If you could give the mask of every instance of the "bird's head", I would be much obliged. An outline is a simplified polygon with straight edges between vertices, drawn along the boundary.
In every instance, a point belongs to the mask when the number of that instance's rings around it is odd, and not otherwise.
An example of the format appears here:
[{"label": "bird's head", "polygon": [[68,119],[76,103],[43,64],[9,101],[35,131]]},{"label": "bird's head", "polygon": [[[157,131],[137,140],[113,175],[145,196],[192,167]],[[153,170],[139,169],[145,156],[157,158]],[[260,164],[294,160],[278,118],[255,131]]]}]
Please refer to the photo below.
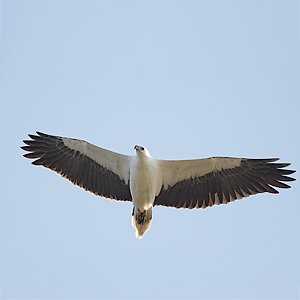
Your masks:
[{"label": "bird's head", "polygon": [[151,156],[149,152],[145,147],[136,145],[135,144],[134,149],[135,149],[137,154],[143,154],[141,155]]}]

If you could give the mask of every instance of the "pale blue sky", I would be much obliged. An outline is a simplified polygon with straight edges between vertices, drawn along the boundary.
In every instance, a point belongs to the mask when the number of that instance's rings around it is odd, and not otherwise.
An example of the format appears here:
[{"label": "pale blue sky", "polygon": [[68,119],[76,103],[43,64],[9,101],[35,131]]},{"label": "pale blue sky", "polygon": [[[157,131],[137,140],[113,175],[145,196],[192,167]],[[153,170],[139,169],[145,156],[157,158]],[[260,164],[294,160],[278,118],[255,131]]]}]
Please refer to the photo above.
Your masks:
[{"label": "pale blue sky", "polygon": [[300,170],[299,148],[300,114],[300,66],[299,1],[96,1],[27,1],[1,0],[0,81],[1,112],[0,125],[1,134],[0,249],[0,298],[5,299],[84,299],[128,299],[132,298],[149,299],[296,299],[300,298],[299,180],[292,183],[292,189],[284,190],[278,195],[262,194],[226,205],[200,210],[182,210],[160,207],[154,208],[152,228],[141,241],[135,238],[131,222],[132,204],[113,201],[94,196],[75,186],[45,168],[32,166],[29,160],[22,157],[21,145],[27,134],[37,130],[52,134],[83,139],[105,148],[134,156],[133,145],[138,144],[146,146],[154,157],[165,159],[181,159],[217,156],[251,157],[280,157],[283,162],[292,162],[292,169]]}]

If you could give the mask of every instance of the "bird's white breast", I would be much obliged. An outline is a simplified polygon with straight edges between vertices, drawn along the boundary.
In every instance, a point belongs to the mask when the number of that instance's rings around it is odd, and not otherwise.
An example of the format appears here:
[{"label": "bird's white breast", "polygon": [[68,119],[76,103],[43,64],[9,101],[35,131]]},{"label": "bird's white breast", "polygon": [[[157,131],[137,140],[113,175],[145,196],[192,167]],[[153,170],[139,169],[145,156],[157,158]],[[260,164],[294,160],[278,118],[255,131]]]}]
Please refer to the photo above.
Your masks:
[{"label": "bird's white breast", "polygon": [[142,212],[152,207],[155,199],[155,196],[159,194],[162,184],[161,174],[158,163],[156,159],[145,155],[137,155],[132,159],[130,167],[130,190],[132,195],[133,201],[134,206],[138,208]]}]

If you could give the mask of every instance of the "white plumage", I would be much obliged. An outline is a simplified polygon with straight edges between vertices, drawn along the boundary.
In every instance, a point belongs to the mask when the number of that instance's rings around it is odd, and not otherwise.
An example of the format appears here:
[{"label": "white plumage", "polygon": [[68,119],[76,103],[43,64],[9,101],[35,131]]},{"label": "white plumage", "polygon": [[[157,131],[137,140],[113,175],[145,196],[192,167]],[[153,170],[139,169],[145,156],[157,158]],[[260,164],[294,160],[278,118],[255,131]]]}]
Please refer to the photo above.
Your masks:
[{"label": "white plumage", "polygon": [[178,208],[206,208],[214,205],[225,204],[252,195],[265,192],[278,193],[272,186],[283,188],[290,188],[281,181],[292,181],[296,179],[287,176],[296,171],[284,169],[290,163],[274,163],[277,159],[257,159],[218,157],[203,159],[174,161],[160,160],[152,157],[147,149],[141,146],[135,146],[136,156],[128,156],[116,153],[93,145],[85,141],[50,135],[37,132],[38,135],[28,135],[32,139],[23,141],[27,146],[20,147],[29,152],[25,157],[37,159],[33,161],[33,165],[42,165],[55,171],[75,184],[97,195],[113,199],[133,202],[132,224],[136,229],[136,237],[140,239],[151,226],[152,214],[152,208],[156,205],[172,206]]}]

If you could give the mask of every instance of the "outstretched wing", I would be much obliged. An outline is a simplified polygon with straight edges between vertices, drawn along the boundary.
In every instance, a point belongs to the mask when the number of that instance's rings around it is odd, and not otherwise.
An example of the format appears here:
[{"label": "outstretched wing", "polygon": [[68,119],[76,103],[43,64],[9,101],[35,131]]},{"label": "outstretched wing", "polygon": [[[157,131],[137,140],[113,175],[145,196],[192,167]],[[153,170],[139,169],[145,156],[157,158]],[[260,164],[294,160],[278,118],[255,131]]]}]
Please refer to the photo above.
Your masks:
[{"label": "outstretched wing", "polygon": [[31,163],[37,165],[41,165],[54,171],[71,181],[73,183],[97,195],[117,200],[132,201],[129,187],[130,169],[130,163],[131,157],[119,154],[93,145],[87,142],[80,140],[48,135],[37,131],[37,135],[28,135],[32,140],[24,140],[25,146],[21,147],[22,149],[31,152],[23,156],[36,160]]},{"label": "outstretched wing", "polygon": [[159,205],[170,206],[178,208],[206,208],[214,205],[225,204],[254,194],[267,192],[274,193],[279,192],[271,186],[281,188],[289,188],[291,187],[281,181],[292,181],[296,179],[286,176],[296,172],[292,170],[282,169],[290,165],[289,163],[272,163],[278,158],[266,159],[251,159],[241,158],[213,157],[206,159],[179,161],[167,161],[161,160],[160,164],[162,175],[162,188],[155,200],[154,205]]}]

